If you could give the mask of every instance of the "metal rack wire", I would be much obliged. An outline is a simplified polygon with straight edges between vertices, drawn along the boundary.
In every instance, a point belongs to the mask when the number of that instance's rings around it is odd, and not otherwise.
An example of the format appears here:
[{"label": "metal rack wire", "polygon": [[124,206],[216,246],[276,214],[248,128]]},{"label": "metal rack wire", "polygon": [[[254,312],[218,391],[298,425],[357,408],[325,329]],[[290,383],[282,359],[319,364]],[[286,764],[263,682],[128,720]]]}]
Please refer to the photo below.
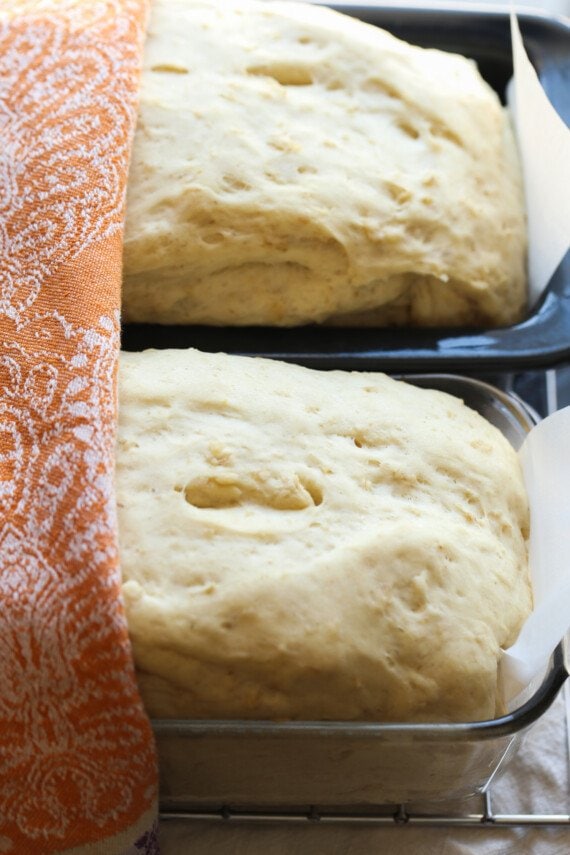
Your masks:
[{"label": "metal rack wire", "polygon": [[379,806],[376,812],[359,813],[355,812],[332,812],[322,811],[312,808],[306,812],[284,812],[238,811],[225,807],[216,811],[161,812],[160,816],[161,820],[217,821],[225,823],[302,824],[308,823],[328,825],[351,824],[378,826],[485,827],[521,827],[570,826],[570,814],[560,813],[545,814],[521,813],[509,814],[495,813],[492,804],[492,796],[490,790],[480,797],[480,809],[473,812],[459,813],[424,813],[411,810],[404,804],[387,808]]}]

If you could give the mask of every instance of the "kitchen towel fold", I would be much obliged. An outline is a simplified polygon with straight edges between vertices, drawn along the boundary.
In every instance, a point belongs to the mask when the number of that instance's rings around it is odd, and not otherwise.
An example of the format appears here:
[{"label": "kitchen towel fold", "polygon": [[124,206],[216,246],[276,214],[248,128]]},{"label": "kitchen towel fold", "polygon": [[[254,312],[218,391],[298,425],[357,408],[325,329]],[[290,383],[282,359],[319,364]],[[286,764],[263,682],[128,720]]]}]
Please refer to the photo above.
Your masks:
[{"label": "kitchen towel fold", "polygon": [[145,0],[9,0],[0,5],[0,853],[44,855],[55,852],[92,853],[155,852],[156,766],[151,731],[137,692],[120,592],[112,481],[124,202],[130,146],[135,123],[138,79],[147,9]]}]

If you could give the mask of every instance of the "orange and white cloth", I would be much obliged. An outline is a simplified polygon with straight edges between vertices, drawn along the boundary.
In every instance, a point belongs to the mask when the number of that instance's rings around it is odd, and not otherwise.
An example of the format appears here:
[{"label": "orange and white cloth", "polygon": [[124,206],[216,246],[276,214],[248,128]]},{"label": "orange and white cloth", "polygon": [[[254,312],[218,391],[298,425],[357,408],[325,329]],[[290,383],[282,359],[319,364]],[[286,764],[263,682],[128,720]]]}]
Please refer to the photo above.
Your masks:
[{"label": "orange and white cloth", "polygon": [[137,692],[120,592],[113,487],[113,460],[124,200],[130,147],[136,116],[136,100],[147,8],[145,0],[2,0],[0,7],[0,853],[42,855],[56,852],[91,853],[158,852],[153,830],[156,813],[156,767],[152,735]]}]

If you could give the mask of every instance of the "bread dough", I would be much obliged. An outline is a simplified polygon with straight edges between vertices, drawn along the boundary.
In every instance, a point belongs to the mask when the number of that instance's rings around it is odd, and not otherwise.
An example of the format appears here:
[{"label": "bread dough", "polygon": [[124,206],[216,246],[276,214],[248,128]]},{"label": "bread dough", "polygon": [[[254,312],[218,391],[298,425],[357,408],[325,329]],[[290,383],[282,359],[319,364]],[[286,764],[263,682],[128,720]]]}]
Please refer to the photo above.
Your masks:
[{"label": "bread dough", "polygon": [[455,55],[411,46],[382,30],[325,8],[303,3],[196,0],[154,0],[146,45],[139,116],[129,174],[124,259],[123,315],[127,321],[224,325],[295,325],[335,318],[343,324],[506,325],[519,320],[526,305],[525,224],[520,168],[509,121],[494,92],[482,80],[473,62]]},{"label": "bread dough", "polygon": [[121,354],[117,489],[124,599],[142,696],[150,714],[156,717],[398,721],[462,721],[494,717],[498,653],[515,639],[531,605],[527,565],[528,508],[517,455],[499,431],[453,396],[414,387],[379,374],[317,371],[268,360],[188,351],[150,351]]}]

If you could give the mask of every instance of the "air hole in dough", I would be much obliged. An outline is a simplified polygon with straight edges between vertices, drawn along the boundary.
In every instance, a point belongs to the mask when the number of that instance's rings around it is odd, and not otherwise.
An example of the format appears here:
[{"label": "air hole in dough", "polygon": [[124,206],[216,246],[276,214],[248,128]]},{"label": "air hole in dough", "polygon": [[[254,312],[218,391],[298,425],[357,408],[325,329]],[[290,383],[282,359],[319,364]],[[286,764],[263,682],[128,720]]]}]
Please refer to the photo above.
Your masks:
[{"label": "air hole in dough", "polygon": [[419,131],[408,121],[402,119],[397,122],[397,127],[405,134],[409,137],[413,139],[418,139],[420,135]]},{"label": "air hole in dough", "polygon": [[172,64],[160,64],[158,65],[152,66],[151,70],[154,72],[164,73],[183,74],[188,74],[189,72],[187,68],[180,66]]},{"label": "air hole in dough", "polygon": [[313,81],[310,71],[305,67],[289,63],[276,63],[269,65],[260,65],[247,68],[247,73],[256,76],[265,76],[270,77],[283,86],[300,86],[311,85]]}]

